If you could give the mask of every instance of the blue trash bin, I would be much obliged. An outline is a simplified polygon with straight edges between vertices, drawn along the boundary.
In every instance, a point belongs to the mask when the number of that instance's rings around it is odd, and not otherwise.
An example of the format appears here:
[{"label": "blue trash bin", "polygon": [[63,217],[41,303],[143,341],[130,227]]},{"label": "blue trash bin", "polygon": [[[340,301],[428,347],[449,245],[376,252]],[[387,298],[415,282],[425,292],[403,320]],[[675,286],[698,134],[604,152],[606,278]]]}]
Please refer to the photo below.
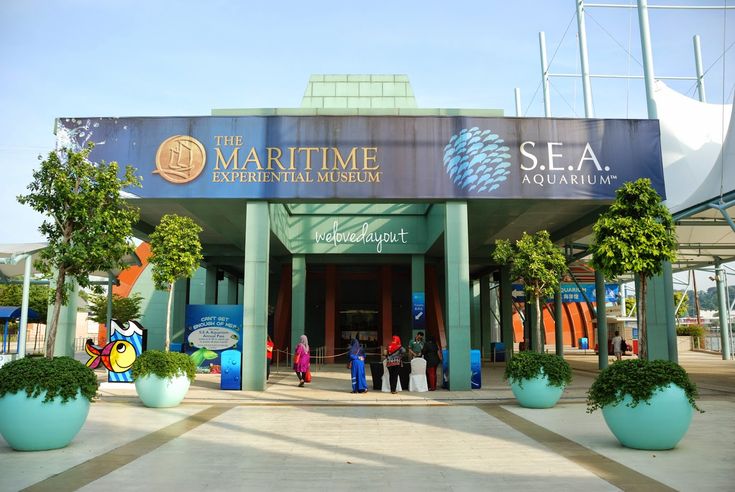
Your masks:
[{"label": "blue trash bin", "polygon": [[586,350],[590,349],[589,348],[589,341],[587,337],[583,337],[578,339],[578,345],[579,349]]},{"label": "blue trash bin", "polygon": [[505,362],[505,347],[504,343],[500,342],[495,342],[491,344],[492,348],[492,362]]},{"label": "blue trash bin", "polygon": [[481,389],[481,354],[480,350],[471,350],[470,353],[471,384],[471,389]]}]

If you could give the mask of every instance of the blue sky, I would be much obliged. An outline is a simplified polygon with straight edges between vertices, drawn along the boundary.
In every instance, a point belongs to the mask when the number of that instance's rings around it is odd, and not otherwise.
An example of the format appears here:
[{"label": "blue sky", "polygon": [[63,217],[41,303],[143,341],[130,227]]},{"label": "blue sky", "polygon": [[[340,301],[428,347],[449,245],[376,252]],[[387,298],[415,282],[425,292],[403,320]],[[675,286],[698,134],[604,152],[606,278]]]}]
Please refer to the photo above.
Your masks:
[{"label": "blue sky", "polygon": [[[520,87],[524,116],[543,116],[537,32],[545,30],[552,72],[577,72],[579,68],[575,0],[450,1],[272,1],[266,2],[200,1],[3,0],[0,4],[0,158],[4,193],[0,194],[1,243],[38,241],[40,216],[15,202],[15,196],[25,191],[38,156],[54,147],[53,122],[57,116],[128,116],[207,115],[213,107],[298,107],[310,73],[401,73],[409,76],[420,107],[503,108],[507,115],[515,115],[513,88]],[[692,35],[701,34],[708,102],[732,102],[735,79],[735,47],[716,60],[735,40],[735,11],[650,11],[655,70],[660,75],[693,76],[694,70]],[[636,9],[589,9],[586,19],[592,73],[642,74]],[[643,82],[597,80],[592,81],[596,117],[646,118]],[[554,117],[584,116],[580,80],[552,78],[552,109]],[[649,0],[649,5],[722,5],[725,0]],[[693,81],[670,83],[676,89],[695,98]]]}]

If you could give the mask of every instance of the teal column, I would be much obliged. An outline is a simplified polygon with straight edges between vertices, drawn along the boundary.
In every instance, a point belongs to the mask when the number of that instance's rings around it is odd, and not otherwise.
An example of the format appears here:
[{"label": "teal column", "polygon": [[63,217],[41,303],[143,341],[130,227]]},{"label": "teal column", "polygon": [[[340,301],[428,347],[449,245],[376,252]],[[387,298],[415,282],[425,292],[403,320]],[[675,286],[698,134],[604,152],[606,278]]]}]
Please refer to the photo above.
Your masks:
[{"label": "teal column", "polygon": [[292,312],[291,319],[291,331],[289,351],[293,353],[301,335],[305,334],[305,313],[306,281],[306,259],[304,254],[295,254],[292,258],[292,287],[291,308]]},{"label": "teal column", "polygon": [[183,339],[185,325],[186,301],[187,293],[187,283],[186,279],[178,279],[175,284],[172,306],[171,329],[171,342],[182,343]]},{"label": "teal column", "polygon": [[512,357],[514,349],[513,310],[512,287],[512,283],[509,266],[502,266],[500,272],[500,301],[501,323],[502,342],[504,343],[506,356],[506,362]]},{"label": "teal column", "polygon": [[[425,259],[424,255],[416,254],[411,256],[411,314],[412,318],[409,332],[407,337],[402,333],[401,335],[406,344],[413,339],[413,330],[423,330],[426,337],[428,328],[426,322],[427,301],[425,291]],[[413,300],[414,294],[420,294],[424,301],[424,313],[422,319],[415,319],[413,312]]]},{"label": "teal column", "polygon": [[496,341],[493,337],[493,310],[495,306],[491,299],[490,282],[492,278],[488,275],[484,275],[479,278],[479,283],[481,338],[481,349],[484,358],[490,358],[491,354],[491,343]]},{"label": "teal column", "polygon": [[554,303],[555,307],[554,311],[555,331],[555,351],[556,355],[563,356],[564,351],[563,342],[563,306],[561,292],[561,287],[558,288],[554,295]]},{"label": "teal column", "polygon": [[647,338],[648,360],[655,360],[660,359],[669,360],[676,356],[670,352],[669,332],[675,333],[673,295],[673,282],[671,273],[670,263],[667,276],[666,268],[662,274],[648,279],[647,286]]},{"label": "teal column", "polygon": [[608,333],[606,319],[605,284],[603,273],[596,269],[595,272],[596,315],[597,332],[598,350],[598,365],[599,369],[605,369],[608,365]]},{"label": "teal column", "polygon": [[482,350],[481,325],[481,313],[480,282],[477,280],[473,280],[470,285],[471,305],[471,348]]},{"label": "teal column", "polygon": [[191,277],[189,283],[189,296],[190,304],[205,304],[204,300],[205,298],[205,283],[207,270],[199,266]]},{"label": "teal column", "polygon": [[[68,300],[67,304],[62,306],[60,311],[54,348],[54,357],[65,356],[74,357],[75,347],[77,313],[79,286],[73,278],[67,276],[67,284],[73,284],[68,296]],[[50,306],[49,312],[49,316],[52,316],[53,306]]]},{"label": "teal column", "polygon": [[216,267],[210,267],[212,266],[206,268],[204,280],[204,295],[203,304],[216,304],[217,278],[217,271]]},{"label": "teal column", "polygon": [[243,326],[244,330],[242,363],[243,373],[243,390],[265,391],[266,381],[266,359],[268,284],[270,221],[268,202],[247,202],[246,209],[245,254],[244,263],[244,290],[243,294],[244,314]]},{"label": "teal column", "polygon": [[729,360],[731,356],[731,351],[729,333],[729,309],[728,311],[725,283],[725,273],[719,260],[715,264],[716,285],[717,293],[719,318],[721,342],[721,352],[723,360]]},{"label": "teal column", "polygon": [[446,322],[449,353],[449,381],[450,389],[454,391],[471,390],[470,351],[470,295],[467,206],[466,202],[447,202],[445,210],[444,238],[445,254],[446,302]]},{"label": "teal column", "polygon": [[217,297],[217,304],[237,304],[237,280],[228,274],[225,274],[222,280],[218,282]]}]

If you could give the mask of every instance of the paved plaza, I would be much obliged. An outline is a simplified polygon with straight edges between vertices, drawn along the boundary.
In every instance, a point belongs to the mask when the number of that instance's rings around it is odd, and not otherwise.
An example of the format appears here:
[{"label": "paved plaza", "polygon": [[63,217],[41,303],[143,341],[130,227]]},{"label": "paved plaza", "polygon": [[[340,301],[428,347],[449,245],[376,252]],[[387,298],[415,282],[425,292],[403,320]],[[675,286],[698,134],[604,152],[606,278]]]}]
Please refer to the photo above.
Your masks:
[{"label": "paved plaza", "polygon": [[317,367],[311,385],[298,389],[296,378],[285,370],[273,373],[266,392],[224,392],[217,389],[216,375],[200,375],[181,406],[170,409],[148,409],[141,405],[132,388],[104,384],[83,429],[67,449],[28,453],[12,451],[0,438],[0,490],[160,490],[406,490],[735,490],[735,363],[710,354],[684,353],[680,360],[700,386],[702,414],[695,414],[689,432],[675,450],[651,452],[622,448],[605,426],[601,413],[586,414],[585,392],[594,379],[596,357],[574,353],[567,356],[575,371],[575,380],[555,409],[529,410],[518,406],[502,378],[502,364],[483,369],[483,389],[464,392],[386,393],[349,394],[349,375],[342,365]]}]

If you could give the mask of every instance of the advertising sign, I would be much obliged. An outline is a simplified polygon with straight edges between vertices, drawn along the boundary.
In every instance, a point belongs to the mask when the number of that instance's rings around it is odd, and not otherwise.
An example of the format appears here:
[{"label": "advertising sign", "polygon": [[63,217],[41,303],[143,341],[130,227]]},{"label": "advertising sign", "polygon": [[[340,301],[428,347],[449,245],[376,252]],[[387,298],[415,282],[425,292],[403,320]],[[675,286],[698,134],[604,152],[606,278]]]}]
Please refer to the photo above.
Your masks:
[{"label": "advertising sign", "polygon": [[659,124],[657,120],[643,120],[402,116],[260,116],[238,117],[204,117],[116,118],[61,118],[57,120],[57,145],[79,149],[90,143],[96,144],[89,159],[133,165],[143,177],[143,187],[126,190],[143,198],[240,198],[281,200],[300,199],[476,199],[510,198],[613,199],[621,184],[646,176],[665,199]]},{"label": "advertising sign", "polygon": [[418,330],[424,330],[425,326],[426,309],[425,300],[425,292],[412,292],[412,319],[414,334]]},{"label": "advertising sign", "polygon": [[[585,283],[579,284],[582,290],[574,283],[561,283],[562,302],[586,302],[585,295],[590,302],[596,302],[596,292],[594,283]],[[605,284],[605,303],[615,303],[619,301],[619,284]],[[517,302],[525,302],[525,297],[524,286],[521,284],[512,284],[512,297]],[[553,297],[549,297],[546,302],[553,302]]]},{"label": "advertising sign", "polygon": [[[187,305],[184,338],[185,352],[190,355],[198,367],[208,367],[214,371],[223,373],[222,382],[237,376],[237,382],[241,380],[240,358],[232,352],[237,352],[241,356],[243,348],[242,342],[243,336],[243,305]],[[228,352],[227,378],[222,370],[223,359],[222,354]],[[240,389],[238,388],[226,388],[221,385],[222,389]]]}]

